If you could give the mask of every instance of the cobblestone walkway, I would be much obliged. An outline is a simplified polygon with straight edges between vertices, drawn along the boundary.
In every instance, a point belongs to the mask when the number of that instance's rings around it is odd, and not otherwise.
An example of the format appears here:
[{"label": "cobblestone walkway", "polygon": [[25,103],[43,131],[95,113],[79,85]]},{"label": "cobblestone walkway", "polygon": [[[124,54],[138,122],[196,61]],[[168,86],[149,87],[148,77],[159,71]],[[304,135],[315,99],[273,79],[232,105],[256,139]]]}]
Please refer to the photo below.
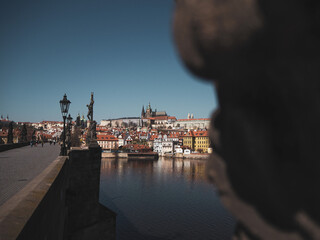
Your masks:
[{"label": "cobblestone walkway", "polygon": [[0,206],[21,189],[35,177],[41,173],[51,162],[57,158],[60,152],[60,147],[58,144],[49,146],[51,145],[47,143],[42,147],[40,143],[37,147],[32,147],[28,146],[14,149],[2,152],[0,152]]}]

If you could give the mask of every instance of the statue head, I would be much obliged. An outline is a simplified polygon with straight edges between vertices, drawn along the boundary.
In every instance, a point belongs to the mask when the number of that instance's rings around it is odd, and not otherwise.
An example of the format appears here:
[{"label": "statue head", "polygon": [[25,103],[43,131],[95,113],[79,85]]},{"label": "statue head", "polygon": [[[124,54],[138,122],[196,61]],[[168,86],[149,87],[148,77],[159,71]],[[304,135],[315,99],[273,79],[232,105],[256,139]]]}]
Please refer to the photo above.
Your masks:
[{"label": "statue head", "polygon": [[[232,190],[244,202],[250,205],[268,221],[279,227],[290,229],[295,228],[297,212],[304,211],[312,219],[320,223],[320,210],[317,206],[320,201],[320,192],[316,189],[320,181],[318,159],[320,155],[319,145],[320,99],[320,45],[319,22],[320,2],[315,0],[304,1],[300,0],[282,1],[258,0],[177,0],[174,21],[174,35],[179,53],[186,67],[195,74],[215,84],[220,108],[212,122],[211,138],[217,147],[215,154],[221,160],[220,165]],[[233,193],[222,191],[222,199],[230,197]],[[223,174],[216,172],[214,178],[219,179]],[[232,203],[229,198],[226,202]],[[227,185],[220,181],[223,186]]]}]

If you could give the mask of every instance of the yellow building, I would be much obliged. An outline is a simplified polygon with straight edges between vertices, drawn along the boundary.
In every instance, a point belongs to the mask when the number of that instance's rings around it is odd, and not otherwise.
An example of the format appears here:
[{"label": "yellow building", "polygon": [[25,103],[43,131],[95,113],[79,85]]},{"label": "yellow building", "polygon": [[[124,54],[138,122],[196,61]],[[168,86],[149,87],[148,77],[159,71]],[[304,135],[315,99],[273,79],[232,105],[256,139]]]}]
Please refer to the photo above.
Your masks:
[{"label": "yellow building", "polygon": [[209,138],[208,131],[189,131],[188,133],[183,136],[183,146],[185,146],[198,152],[208,153],[208,150],[210,146],[210,142]]},{"label": "yellow building", "polygon": [[187,147],[193,150],[194,150],[194,136],[192,131],[190,131],[184,135],[183,138],[183,146]]},{"label": "yellow building", "polygon": [[209,138],[208,131],[198,131],[193,133],[194,135],[194,146],[195,150],[199,152],[208,153],[208,150],[210,146],[210,142]]}]

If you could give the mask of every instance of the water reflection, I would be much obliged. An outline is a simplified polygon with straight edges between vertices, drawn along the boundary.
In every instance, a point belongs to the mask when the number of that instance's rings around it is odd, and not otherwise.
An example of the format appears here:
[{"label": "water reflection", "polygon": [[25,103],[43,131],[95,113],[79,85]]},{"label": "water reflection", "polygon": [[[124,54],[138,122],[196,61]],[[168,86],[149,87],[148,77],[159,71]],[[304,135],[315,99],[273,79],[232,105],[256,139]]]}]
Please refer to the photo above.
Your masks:
[{"label": "water reflection", "polygon": [[171,175],[184,177],[187,181],[191,182],[198,181],[208,181],[205,173],[206,161],[202,160],[198,160],[166,159],[160,159],[156,161],[148,160],[137,160],[117,159],[113,159],[107,158],[102,160],[101,169],[103,174],[117,173],[119,175],[125,174],[126,171],[137,171],[143,173],[144,175],[151,176],[155,173],[158,178],[160,178],[169,174]]},{"label": "water reflection", "polygon": [[101,165],[101,174],[100,199],[102,203],[113,210],[118,214],[117,219],[117,239],[230,239],[234,226],[234,220],[221,204],[214,187],[207,179],[205,174],[206,166],[206,161],[200,160],[160,159],[157,161],[148,160],[144,161],[138,160],[132,161],[124,159],[103,159]]}]

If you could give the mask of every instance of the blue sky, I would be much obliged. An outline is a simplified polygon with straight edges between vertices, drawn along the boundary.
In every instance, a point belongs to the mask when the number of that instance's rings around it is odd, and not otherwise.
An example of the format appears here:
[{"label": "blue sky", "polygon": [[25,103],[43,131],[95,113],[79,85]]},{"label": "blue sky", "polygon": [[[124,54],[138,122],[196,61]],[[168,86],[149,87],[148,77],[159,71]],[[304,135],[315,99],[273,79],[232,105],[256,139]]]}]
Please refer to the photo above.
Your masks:
[{"label": "blue sky", "polygon": [[95,93],[94,118],[98,121],[104,119],[140,115],[142,106],[150,102],[152,107],[158,110],[166,110],[169,115],[184,119],[190,111],[197,117],[208,117],[217,105],[214,89],[211,85],[195,78],[183,66],[177,54],[172,37],[172,15],[175,1],[169,0],[145,1],[137,0],[83,0],[71,1],[63,0],[49,1],[37,0],[5,0],[0,2],[0,82],[1,86],[0,103],[0,113],[15,121],[61,120],[59,102],[65,92],[71,101],[70,112],[74,118],[78,113],[86,115],[91,92]]}]

